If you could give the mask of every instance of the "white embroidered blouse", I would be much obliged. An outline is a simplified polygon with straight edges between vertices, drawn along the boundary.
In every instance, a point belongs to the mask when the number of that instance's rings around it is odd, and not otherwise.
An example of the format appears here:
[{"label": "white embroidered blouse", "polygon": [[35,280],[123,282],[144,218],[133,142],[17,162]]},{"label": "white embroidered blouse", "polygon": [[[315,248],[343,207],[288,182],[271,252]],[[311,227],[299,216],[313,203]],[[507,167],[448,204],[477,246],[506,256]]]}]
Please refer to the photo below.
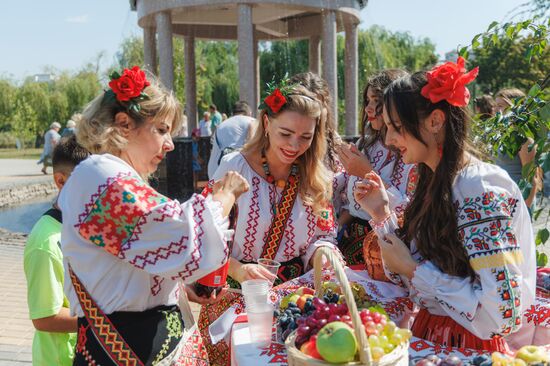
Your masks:
[{"label": "white embroidered blouse", "polygon": [[[387,272],[389,278],[396,283],[408,285],[412,299],[433,314],[449,316],[465,328],[481,339],[488,339],[495,335],[507,336],[519,330],[522,323],[522,313],[534,303],[536,286],[536,265],[534,236],[528,211],[518,187],[501,168],[494,165],[475,161],[457,173],[453,186],[453,198],[455,202],[459,233],[471,266],[476,273],[475,281],[446,274],[428,260],[424,260],[417,251],[415,242],[411,242],[411,251],[414,258],[419,264],[410,283],[406,278]],[[386,233],[393,232],[397,227],[397,217],[393,215],[380,224],[371,223],[379,238],[383,238]]]},{"label": "white embroidered blouse", "polygon": [[[404,211],[405,208],[416,187],[417,171],[415,164],[404,164],[401,159],[397,160],[395,155],[380,141],[377,141],[368,148],[368,154],[373,170],[381,177],[387,188],[388,196],[390,200],[390,208],[398,213]],[[370,215],[362,209],[355,199],[353,194],[356,184],[363,178],[350,175],[347,173],[340,173],[335,178],[333,186],[335,202],[342,200],[346,202],[341,207],[349,210],[350,215],[366,220],[371,219]],[[335,206],[341,206],[336,203]]]},{"label": "white embroidered blouse", "polygon": [[172,305],[177,303],[178,280],[189,283],[224,265],[227,257],[228,220],[223,218],[220,204],[197,194],[184,203],[166,198],[150,187],[130,165],[113,155],[105,154],[92,156],[78,165],[61,191],[58,201],[63,217],[61,244],[64,257],[65,271],[64,288],[71,305],[71,313],[81,317],[83,313],[68,273],[68,264],[105,314],[117,311],[142,311],[161,305]]},{"label": "white embroidered blouse", "polygon": [[[254,171],[240,152],[236,152],[225,156],[215,173],[213,179],[218,180],[229,171],[235,171],[239,173],[249,182],[250,190],[240,196],[237,201],[238,209],[238,215],[236,223],[232,257],[240,261],[250,262],[258,260],[261,256],[267,233],[271,225],[273,214],[272,203],[278,204],[283,190],[275,187]],[[310,206],[305,206],[298,193],[288,221],[275,260],[282,263],[298,257],[302,258],[304,269],[308,269],[310,259],[316,249],[321,246],[334,246],[336,242],[336,229],[332,211],[332,207],[327,208],[325,218],[315,215]]]}]

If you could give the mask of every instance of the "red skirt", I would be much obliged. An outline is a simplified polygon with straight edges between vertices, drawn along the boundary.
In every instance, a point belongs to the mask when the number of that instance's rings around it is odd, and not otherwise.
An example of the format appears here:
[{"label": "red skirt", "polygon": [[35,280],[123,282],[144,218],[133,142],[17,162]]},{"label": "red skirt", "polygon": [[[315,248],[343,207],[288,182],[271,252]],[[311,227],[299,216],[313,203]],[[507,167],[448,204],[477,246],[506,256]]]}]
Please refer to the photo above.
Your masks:
[{"label": "red skirt", "polygon": [[489,340],[482,340],[474,335],[448,316],[440,316],[431,314],[425,309],[421,309],[416,317],[411,329],[414,336],[440,345],[458,348],[467,348],[492,352],[508,353],[509,349],[505,339],[499,336],[496,336]]}]

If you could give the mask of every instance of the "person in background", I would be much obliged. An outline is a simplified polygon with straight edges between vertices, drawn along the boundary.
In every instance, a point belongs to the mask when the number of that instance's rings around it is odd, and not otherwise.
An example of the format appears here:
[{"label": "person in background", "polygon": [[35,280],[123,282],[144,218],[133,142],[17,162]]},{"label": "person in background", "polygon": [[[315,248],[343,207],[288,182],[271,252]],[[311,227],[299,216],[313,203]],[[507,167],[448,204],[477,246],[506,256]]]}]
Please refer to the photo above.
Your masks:
[{"label": "person in background", "polygon": [[222,117],[221,113],[217,110],[217,107],[214,103],[209,106],[209,110],[211,119],[211,133],[213,134],[221,123],[222,121]]},{"label": "person in background", "polygon": [[203,137],[208,137],[212,135],[211,122],[210,117],[210,113],[208,112],[204,112],[203,115],[203,119],[199,121],[200,136]]},{"label": "person in background", "polygon": [[497,113],[497,108],[496,103],[494,99],[491,95],[485,94],[475,99],[475,113],[479,115],[482,120],[484,120],[492,117]]},{"label": "person in background", "polygon": [[535,282],[536,276],[535,241],[528,211],[518,187],[500,167],[481,161],[474,156],[468,146],[469,92],[466,86],[477,77],[478,67],[467,73],[464,59],[459,57],[457,63],[447,62],[427,72],[419,72],[392,82],[384,92],[384,120],[387,127],[385,142],[399,150],[405,163],[418,165],[419,174],[417,188],[404,213],[403,226],[398,227],[396,214],[391,209],[383,182],[375,172],[368,173],[355,189],[356,200],[372,217],[370,222],[378,237],[386,273],[393,282],[407,287],[411,297],[421,308],[411,328],[414,336],[447,347],[468,348],[490,352],[506,352],[509,346],[532,344],[535,328],[522,314],[535,303]]},{"label": "person in background", "polygon": [[76,122],[72,120],[68,120],[66,126],[65,130],[64,128],[61,134],[61,137],[67,137],[75,134]]},{"label": "person in background", "polygon": [[222,113],[222,122],[226,121],[228,118],[227,114],[226,113]]},{"label": "person in background", "polygon": [[[530,148],[535,141],[531,138],[526,138],[517,155],[512,157],[502,151],[498,153],[495,160],[495,164],[499,166],[507,172],[514,182],[519,183],[522,178],[522,168],[534,160],[537,151],[536,146]],[[508,114],[516,99],[525,97],[525,94],[520,90],[516,88],[500,89],[496,95],[496,110],[503,114]],[[542,171],[538,167],[531,183],[532,187],[528,195],[524,200],[531,213],[536,207],[536,196],[538,192],[542,190],[543,186],[542,179]]]},{"label": "person in background", "polygon": [[250,116],[252,113],[249,105],[244,101],[237,101],[233,108],[233,116],[225,121],[217,128],[213,138],[213,145],[208,164],[208,173],[209,179],[212,178],[221,161],[222,157],[233,151],[240,150],[253,134],[257,125],[256,119]]},{"label": "person in background", "polygon": [[381,262],[380,250],[375,237],[368,222],[372,218],[360,206],[353,196],[353,190],[358,181],[362,180],[366,173],[373,171],[380,175],[386,187],[390,193],[392,208],[398,212],[402,213],[414,191],[417,178],[416,164],[405,164],[398,153],[385,144],[386,127],[382,115],[384,89],[393,81],[408,75],[405,71],[397,69],[388,69],[371,76],[368,80],[363,92],[363,101],[361,131],[361,136],[355,145],[342,144],[337,149],[340,160],[344,166],[348,175],[347,183],[345,189],[345,199],[348,203],[341,212],[342,231],[339,236],[338,245],[348,265],[364,265],[372,279],[383,281],[387,281]]},{"label": "person in background", "polygon": [[[63,292],[64,275],[63,270],[63,257],[59,243],[61,238],[62,216],[58,206],[55,202],[52,207],[37,221],[28,237],[24,252],[24,268],[27,284],[27,299],[29,314],[36,331],[34,335],[32,349],[32,357],[33,365],[40,366],[58,365],[63,366],[72,365],[76,340],[77,318],[70,315],[68,300]],[[56,186],[60,191],[75,167],[89,156],[89,152],[76,143],[75,135],[61,139],[54,149],[52,158],[53,170],[53,178]]]},{"label": "person in background", "polygon": [[200,156],[199,151],[199,145],[198,143],[200,139],[200,129],[194,129],[191,136],[192,138],[192,154],[193,158],[192,162],[193,172],[193,181],[195,192],[197,189],[198,175],[202,168],[203,160]]},{"label": "person in background", "polygon": [[53,122],[49,127],[49,129],[44,135],[44,148],[39,161],[38,160],[37,164],[43,163],[42,173],[47,175],[47,167],[51,165],[52,154],[54,149],[60,138],[59,131],[61,128],[61,124],[57,122]]}]

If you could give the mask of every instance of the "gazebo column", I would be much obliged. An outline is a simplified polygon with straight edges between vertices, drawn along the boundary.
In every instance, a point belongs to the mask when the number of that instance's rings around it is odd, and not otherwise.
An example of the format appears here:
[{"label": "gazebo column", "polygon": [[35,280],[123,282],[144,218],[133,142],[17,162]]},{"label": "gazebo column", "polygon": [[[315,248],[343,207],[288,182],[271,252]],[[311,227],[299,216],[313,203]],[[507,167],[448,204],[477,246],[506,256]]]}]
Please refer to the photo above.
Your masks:
[{"label": "gazebo column", "polygon": [[239,88],[240,100],[245,100],[253,109],[255,102],[255,91],[254,82],[256,78],[255,76],[254,55],[254,41],[252,17],[252,8],[250,4],[238,4],[238,24],[237,28],[238,42],[239,72]]},{"label": "gazebo column", "polygon": [[257,108],[260,103],[261,96],[260,93],[260,69],[259,46],[259,42],[257,37],[255,35],[253,43],[253,48],[254,54],[253,52],[254,74],[254,104],[250,106],[252,111],[253,116],[257,116]]},{"label": "gazebo column", "polygon": [[319,75],[321,74],[320,65],[321,64],[320,59],[320,36],[311,36],[309,39],[309,71],[310,71]]},{"label": "gazebo column", "polygon": [[347,136],[357,136],[358,112],[357,106],[358,96],[358,23],[346,23],[345,26],[345,107],[345,130]]},{"label": "gazebo column", "polygon": [[329,89],[333,99],[332,112],[334,117],[335,129],[338,125],[337,102],[338,100],[337,79],[337,62],[336,57],[337,53],[336,32],[336,14],[334,10],[323,11],[322,53],[323,65],[322,64],[323,78],[327,81]]},{"label": "gazebo column", "polygon": [[156,31],[154,27],[146,27],[143,29],[144,45],[144,68],[150,71],[151,73],[156,74],[157,72],[156,46]]},{"label": "gazebo column", "polygon": [[196,73],[195,50],[195,38],[192,36],[184,36],[184,61],[185,83],[185,103],[186,115],[188,119],[188,133],[190,134],[197,126],[197,109],[196,86]]},{"label": "gazebo column", "polygon": [[160,66],[160,79],[164,86],[170,90],[174,89],[173,51],[172,32],[171,16],[169,12],[160,12],[155,15],[156,25],[158,33],[158,50]]}]

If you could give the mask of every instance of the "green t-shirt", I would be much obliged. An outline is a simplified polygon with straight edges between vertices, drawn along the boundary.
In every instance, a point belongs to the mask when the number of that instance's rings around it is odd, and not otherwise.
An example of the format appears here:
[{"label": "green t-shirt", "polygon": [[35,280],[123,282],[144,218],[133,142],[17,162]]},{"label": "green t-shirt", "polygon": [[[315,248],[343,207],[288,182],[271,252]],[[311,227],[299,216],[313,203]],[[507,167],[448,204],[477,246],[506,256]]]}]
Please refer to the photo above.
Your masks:
[{"label": "green t-shirt", "polygon": [[[44,214],[34,226],[28,238],[24,253],[24,269],[27,281],[27,296],[30,319],[36,319],[48,317],[58,314],[61,307],[69,307],[69,303],[63,292],[64,273],[62,253],[58,244],[61,236],[61,223],[52,217]],[[36,330],[33,341],[32,352],[33,365],[72,365],[76,340],[76,333],[60,333],[44,332]]]}]

